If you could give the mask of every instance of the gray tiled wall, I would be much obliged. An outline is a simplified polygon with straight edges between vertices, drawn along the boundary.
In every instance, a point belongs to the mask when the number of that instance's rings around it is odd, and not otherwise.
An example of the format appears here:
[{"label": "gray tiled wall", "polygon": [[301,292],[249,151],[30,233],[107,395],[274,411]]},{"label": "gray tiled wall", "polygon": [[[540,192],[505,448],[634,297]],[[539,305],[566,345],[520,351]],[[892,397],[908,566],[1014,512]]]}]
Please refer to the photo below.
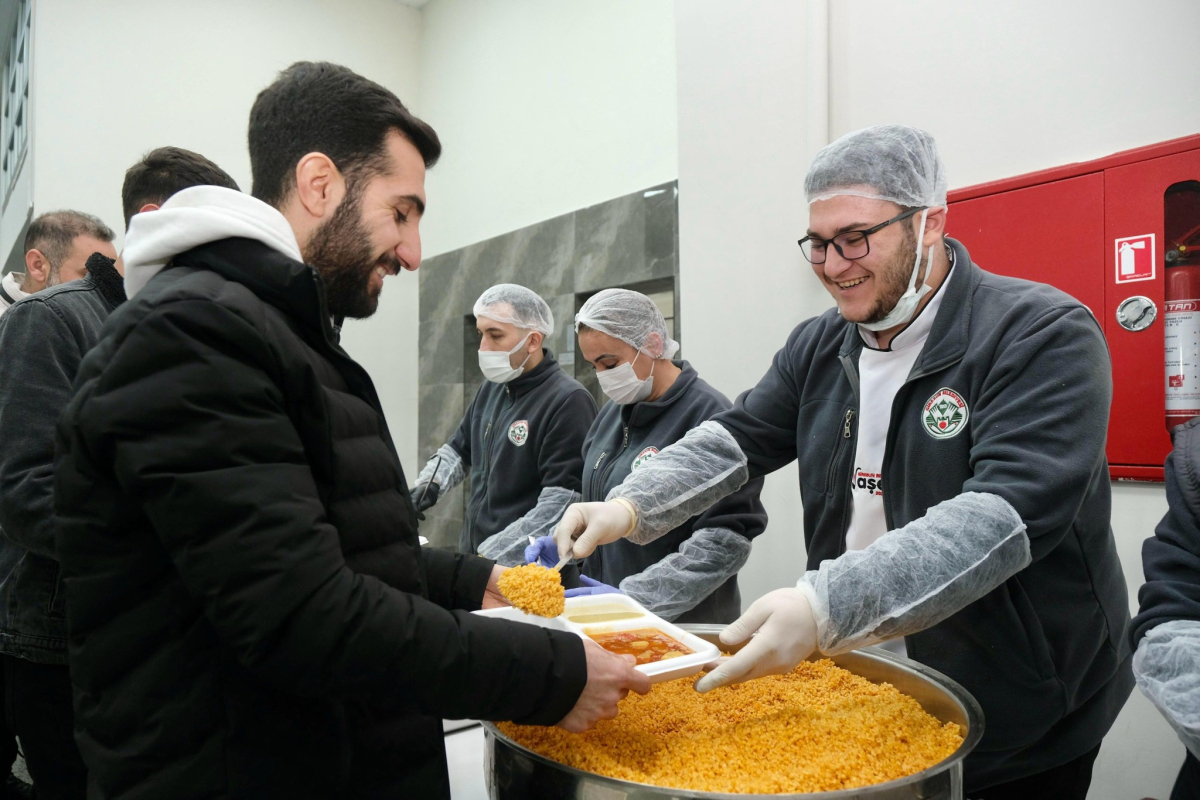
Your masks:
[{"label": "gray tiled wall", "polygon": [[[572,324],[578,298],[608,287],[678,279],[678,221],[676,181],[605,202],[425,260],[419,270],[420,336],[418,452],[421,463],[408,467],[414,478],[426,459],[451,438],[482,379],[476,364],[472,304],[486,288],[502,282],[519,283],[541,294],[555,314],[556,331],[546,342],[571,374],[591,368],[575,362],[575,342]],[[462,523],[465,486],[459,486],[428,510],[420,531],[436,546],[456,545]],[[679,316],[676,308],[676,339],[679,335]]]}]

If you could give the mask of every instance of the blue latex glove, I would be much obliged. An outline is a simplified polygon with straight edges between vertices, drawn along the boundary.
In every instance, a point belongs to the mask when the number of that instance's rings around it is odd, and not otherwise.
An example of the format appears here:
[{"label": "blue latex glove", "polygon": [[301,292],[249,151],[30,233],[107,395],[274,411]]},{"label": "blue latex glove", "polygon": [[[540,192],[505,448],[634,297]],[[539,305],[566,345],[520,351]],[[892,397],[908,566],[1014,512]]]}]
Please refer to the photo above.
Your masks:
[{"label": "blue latex glove", "polygon": [[622,593],[619,589],[592,579],[582,574],[579,579],[586,585],[583,587],[566,590],[565,595],[568,598],[573,597],[597,595],[617,593]]},{"label": "blue latex glove", "polygon": [[524,550],[524,556],[526,563],[537,563],[547,568],[552,568],[556,566],[559,560],[559,555],[555,538],[549,535],[538,538]]}]

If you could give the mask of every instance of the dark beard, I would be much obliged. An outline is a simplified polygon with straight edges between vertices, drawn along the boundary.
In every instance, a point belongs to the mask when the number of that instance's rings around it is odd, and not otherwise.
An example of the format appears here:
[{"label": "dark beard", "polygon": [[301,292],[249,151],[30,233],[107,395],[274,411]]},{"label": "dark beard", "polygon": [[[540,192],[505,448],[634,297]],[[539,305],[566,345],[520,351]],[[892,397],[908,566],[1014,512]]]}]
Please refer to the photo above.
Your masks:
[{"label": "dark beard", "polygon": [[373,257],[369,234],[362,223],[361,206],[362,192],[353,184],[348,187],[346,196],[331,218],[314,232],[307,246],[305,260],[319,272],[325,284],[327,309],[334,318],[367,318],[377,311],[379,291],[370,292],[370,277],[378,264],[389,265],[399,272],[399,262],[390,252],[377,259]]},{"label": "dark beard", "polygon": [[881,280],[883,287],[879,300],[863,322],[871,324],[881,321],[893,310],[907,289],[913,270],[921,267],[913,267],[917,257],[916,233],[906,224],[904,242],[892,261],[882,272],[876,273],[877,278]]}]

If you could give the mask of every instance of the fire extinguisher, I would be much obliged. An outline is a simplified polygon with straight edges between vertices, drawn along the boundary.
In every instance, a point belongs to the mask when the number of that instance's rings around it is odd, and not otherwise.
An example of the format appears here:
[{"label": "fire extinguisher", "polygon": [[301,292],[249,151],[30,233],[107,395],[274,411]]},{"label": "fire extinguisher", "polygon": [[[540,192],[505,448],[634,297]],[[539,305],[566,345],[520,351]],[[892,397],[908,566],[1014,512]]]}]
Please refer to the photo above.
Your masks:
[{"label": "fire extinguisher", "polygon": [[1200,414],[1200,261],[1184,257],[1178,250],[1170,250],[1166,256],[1164,333],[1165,335],[1166,425],[1168,432]]}]

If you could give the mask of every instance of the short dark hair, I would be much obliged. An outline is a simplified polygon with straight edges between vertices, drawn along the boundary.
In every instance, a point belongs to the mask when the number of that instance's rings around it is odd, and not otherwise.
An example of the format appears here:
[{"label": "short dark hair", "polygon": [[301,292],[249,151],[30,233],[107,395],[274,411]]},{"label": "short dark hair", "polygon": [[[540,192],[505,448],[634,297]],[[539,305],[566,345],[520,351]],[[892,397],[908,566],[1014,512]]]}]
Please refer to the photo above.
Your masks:
[{"label": "short dark hair", "polygon": [[303,156],[314,151],[326,154],[350,182],[382,171],[386,165],[385,138],[394,129],[416,147],[428,168],[435,164],[441,153],[441,144],[433,128],[413,115],[391,91],[345,67],[327,62],[297,62],[281,72],[276,81],[258,94],[250,114],[248,141],[252,172],[252,196],[278,208],[295,186],[295,167]]},{"label": "short dark hair", "polygon": [[241,191],[235,180],[217,165],[202,155],[182,148],[168,146],[155,149],[145,154],[142,159],[126,171],[122,188],[122,202],[125,226],[128,227],[132,217],[146,204],[160,205],[177,192],[188,187],[207,185],[217,186]]},{"label": "short dark hair", "polygon": [[76,237],[86,235],[105,242],[113,242],[114,232],[98,218],[92,215],[72,210],[59,210],[45,213],[34,219],[30,224],[24,240],[24,250],[27,254],[32,249],[38,249],[50,263],[53,268],[57,268],[70,254],[73,241]]}]

